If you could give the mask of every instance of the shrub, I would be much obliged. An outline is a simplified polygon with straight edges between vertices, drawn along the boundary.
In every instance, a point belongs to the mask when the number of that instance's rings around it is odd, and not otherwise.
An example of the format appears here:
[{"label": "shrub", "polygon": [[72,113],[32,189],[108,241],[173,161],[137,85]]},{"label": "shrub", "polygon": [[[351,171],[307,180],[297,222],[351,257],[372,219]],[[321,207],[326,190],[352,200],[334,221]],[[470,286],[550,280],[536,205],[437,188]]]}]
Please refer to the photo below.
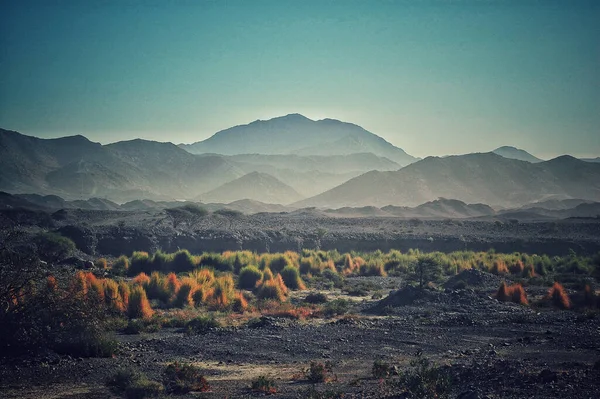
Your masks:
[{"label": "shrub", "polygon": [[138,285],[143,287],[147,286],[150,282],[150,277],[143,272],[134,277],[131,283],[134,285]]},{"label": "shrub", "polygon": [[57,261],[66,258],[77,248],[72,240],[57,233],[49,232],[45,232],[37,235],[34,241],[38,247],[38,251],[41,258],[51,261]]},{"label": "shrub", "polygon": [[233,300],[233,304],[232,307],[234,311],[238,312],[242,312],[247,309],[248,305],[248,303],[244,296],[241,292],[237,292]]},{"label": "shrub", "polygon": [[108,263],[106,259],[104,258],[99,258],[94,262],[94,266],[97,268],[104,270],[108,269]]},{"label": "shrub", "polygon": [[498,300],[504,302],[511,301],[518,304],[527,305],[528,303],[527,297],[526,293],[521,284],[515,284],[508,287],[505,282],[502,282],[498,290],[495,295]]},{"label": "shrub", "polygon": [[173,306],[177,307],[182,308],[186,306],[194,306],[193,293],[198,289],[198,285],[195,279],[188,277],[181,279],[181,283],[173,301]]},{"label": "shrub", "polygon": [[205,377],[201,373],[199,368],[191,364],[175,362],[168,365],[165,371],[164,384],[168,393],[183,394],[193,391],[205,392],[211,389]]},{"label": "shrub", "polygon": [[422,289],[428,283],[438,281],[442,274],[442,268],[436,259],[432,256],[425,256],[420,258],[409,275],[409,280],[415,281],[419,284],[419,288]]},{"label": "shrub", "polygon": [[259,286],[257,290],[256,295],[258,299],[274,299],[279,301],[283,301],[286,299],[287,289],[280,275],[277,275],[278,278],[274,278],[269,280],[264,280]]},{"label": "shrub", "polygon": [[118,285],[119,294],[123,303],[124,310],[128,309],[129,301],[130,287],[125,282],[121,281]]},{"label": "shrub", "polygon": [[336,299],[329,302],[323,307],[322,311],[325,316],[330,317],[347,313],[349,308],[349,302],[344,299]]},{"label": "shrub", "polygon": [[145,377],[138,371],[132,368],[125,368],[119,370],[113,375],[106,380],[106,384],[112,392],[116,394],[120,394],[124,393],[127,388]]},{"label": "shrub", "polygon": [[280,275],[284,282],[286,287],[295,290],[302,290],[307,289],[300,277],[299,271],[297,267],[291,266],[287,266],[281,270]]},{"label": "shrub", "polygon": [[276,254],[271,257],[267,265],[274,273],[280,273],[284,268],[289,267],[294,267],[293,262],[286,256],[282,254]]},{"label": "shrub", "polygon": [[157,299],[165,303],[168,303],[172,295],[167,284],[166,278],[160,273],[155,271],[151,273],[150,277],[150,281],[145,285],[146,292],[149,299]]},{"label": "shrub", "polygon": [[304,301],[308,303],[315,304],[319,304],[326,303],[328,300],[328,296],[324,293],[312,292],[307,295]]},{"label": "shrub", "polygon": [[118,275],[133,275],[137,273],[133,273],[129,274],[129,266],[130,268],[129,260],[125,255],[121,255],[115,262],[112,267],[112,272]]},{"label": "shrub", "polygon": [[555,307],[562,309],[570,309],[570,301],[568,296],[563,287],[559,282],[555,282],[549,290],[547,296],[544,298],[547,300]]},{"label": "shrub", "polygon": [[176,295],[179,289],[181,284],[179,280],[175,274],[171,272],[167,275],[166,280],[167,289],[171,297]]},{"label": "shrub", "polygon": [[305,374],[307,380],[313,383],[318,383],[331,381],[336,379],[334,375],[333,376],[332,363],[330,362],[319,362],[311,361],[310,365],[308,369]]},{"label": "shrub", "polygon": [[164,253],[162,251],[158,251],[154,253],[152,258],[151,265],[152,270],[166,272],[170,271],[172,259],[172,256]]},{"label": "shrub", "polygon": [[398,381],[392,382],[392,386],[399,389],[411,398],[427,399],[432,398],[448,398],[451,390],[451,380],[448,372],[432,363],[427,359],[420,355],[410,363],[412,369],[400,374]]},{"label": "shrub", "polygon": [[131,262],[127,274],[131,276],[141,273],[149,273],[153,270],[149,255],[147,252],[137,251],[132,254],[131,258]]},{"label": "shrub", "polygon": [[215,279],[214,273],[211,269],[201,268],[203,269],[196,270],[190,273],[190,277],[196,279],[197,283],[201,286],[209,285],[213,283]]},{"label": "shrub", "polygon": [[377,379],[381,379],[388,378],[391,374],[393,369],[391,365],[390,364],[378,359],[374,361],[372,368],[372,373],[373,377]]},{"label": "shrub", "polygon": [[274,279],[274,276],[270,268],[269,267],[265,267],[263,270],[263,279],[262,277],[263,282],[266,281]]},{"label": "shrub", "polygon": [[273,394],[277,393],[275,382],[274,380],[269,378],[265,376],[260,376],[255,380],[253,380],[251,384],[251,388],[253,391],[260,392],[267,394]]},{"label": "shrub", "polygon": [[220,327],[220,323],[212,317],[206,316],[200,316],[193,319],[188,322],[185,327],[185,331],[188,333],[192,333],[201,334],[205,333],[211,330],[211,329]]},{"label": "shrub", "polygon": [[173,270],[177,273],[191,271],[196,267],[196,265],[192,256],[187,250],[180,250],[175,253],[173,259],[172,266]]},{"label": "shrub", "polygon": [[497,275],[502,274],[508,274],[509,272],[507,267],[505,263],[501,260],[495,260],[492,265],[490,272]]},{"label": "shrub", "polygon": [[263,273],[255,266],[246,266],[241,269],[239,275],[238,280],[238,284],[239,288],[244,289],[253,289],[256,285],[263,277]]},{"label": "shrub", "polygon": [[204,266],[208,266],[213,268],[216,270],[224,272],[231,272],[235,270],[232,263],[221,255],[212,253],[208,253],[201,256],[200,264]]},{"label": "shrub", "polygon": [[213,286],[207,294],[207,299],[212,307],[217,309],[221,309],[226,308],[230,305],[235,295],[233,278],[230,274],[226,274],[228,275],[221,276],[215,279]]},{"label": "shrub", "polygon": [[143,287],[139,285],[135,285],[131,290],[129,295],[128,312],[128,316],[131,318],[136,318],[149,319],[154,313],[151,307],[149,302],[145,291]]},{"label": "shrub", "polygon": [[163,385],[159,382],[142,378],[126,388],[125,393],[125,397],[128,399],[142,399],[152,397],[158,397],[163,393],[164,389]]},{"label": "shrub", "polygon": [[381,261],[372,261],[367,263],[360,266],[360,275],[365,276],[388,276],[385,270],[384,265]]}]

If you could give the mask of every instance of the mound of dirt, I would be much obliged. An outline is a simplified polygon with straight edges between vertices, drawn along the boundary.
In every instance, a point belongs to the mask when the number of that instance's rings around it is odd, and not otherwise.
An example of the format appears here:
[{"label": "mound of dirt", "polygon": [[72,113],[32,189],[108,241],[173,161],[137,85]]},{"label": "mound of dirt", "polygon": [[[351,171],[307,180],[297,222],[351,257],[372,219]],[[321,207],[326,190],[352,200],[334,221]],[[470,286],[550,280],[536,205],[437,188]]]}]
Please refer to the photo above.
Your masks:
[{"label": "mound of dirt", "polygon": [[505,278],[486,272],[474,269],[467,269],[452,277],[443,284],[443,288],[452,289],[464,288],[468,287],[475,288],[494,287],[498,287]]},{"label": "mound of dirt", "polygon": [[379,301],[371,310],[374,311],[382,310],[388,307],[398,307],[411,305],[418,301],[421,302],[430,302],[438,300],[441,294],[427,289],[423,290],[410,286],[406,286],[406,287],[390,293],[390,295]]}]

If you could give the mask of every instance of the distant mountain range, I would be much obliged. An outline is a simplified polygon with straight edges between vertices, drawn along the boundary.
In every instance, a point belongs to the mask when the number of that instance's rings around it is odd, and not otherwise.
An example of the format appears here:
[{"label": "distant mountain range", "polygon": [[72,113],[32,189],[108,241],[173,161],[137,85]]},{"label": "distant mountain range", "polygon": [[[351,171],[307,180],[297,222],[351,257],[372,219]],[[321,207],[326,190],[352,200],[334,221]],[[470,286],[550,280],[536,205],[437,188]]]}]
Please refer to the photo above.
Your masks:
[{"label": "distant mountain range", "polygon": [[[314,121],[296,113],[266,121],[258,121],[224,130],[201,142],[181,146],[139,139],[104,145],[92,142],[82,136],[42,139],[0,129],[0,190],[14,194],[33,194],[57,196],[69,201],[106,198],[85,206],[111,207],[115,204],[142,200],[163,202],[187,200],[222,204],[245,200],[268,204],[292,204],[293,208],[316,207],[321,208],[376,207],[375,212],[391,213],[378,207],[414,207],[443,197],[470,203],[481,203],[496,207],[516,208],[533,202],[579,198],[588,201],[600,201],[600,159],[579,160],[567,155],[544,162],[525,151],[512,147],[501,147],[490,153],[417,159],[372,133],[356,125],[330,119]],[[441,213],[473,214],[471,208]]]},{"label": "distant mountain range", "polygon": [[514,147],[508,146],[504,146],[496,149],[492,152],[503,157],[511,159],[515,159],[532,163],[542,162],[543,160],[532,155],[526,151]]},{"label": "distant mountain range", "polygon": [[356,125],[331,119],[326,119],[314,121],[299,114],[292,114],[264,121],[258,120],[249,124],[236,126],[216,133],[208,139],[188,145],[179,145],[191,153],[214,153],[227,155],[246,154],[283,154],[306,155],[347,155],[357,153],[370,153],[387,158],[402,166],[412,163],[418,159],[409,155],[403,150],[394,146],[382,138]]},{"label": "distant mountain range", "polygon": [[200,195],[199,199],[203,202],[215,202],[226,203],[233,202],[240,199],[245,199],[275,204],[289,204],[299,200],[303,197],[291,187],[272,176],[268,174],[256,172],[252,172],[230,182],[226,183],[215,189],[204,194]]},{"label": "distant mountain range", "polygon": [[345,183],[320,195],[298,202],[295,206],[304,207],[377,206],[395,205],[414,206],[442,197],[456,199],[467,202],[485,203],[493,206],[512,207],[548,199],[582,198],[596,201],[600,199],[600,164],[585,162],[569,156],[564,156],[548,161],[533,164],[528,162],[505,158],[493,153],[479,153],[444,158],[430,157],[393,172],[372,171],[352,179]]}]

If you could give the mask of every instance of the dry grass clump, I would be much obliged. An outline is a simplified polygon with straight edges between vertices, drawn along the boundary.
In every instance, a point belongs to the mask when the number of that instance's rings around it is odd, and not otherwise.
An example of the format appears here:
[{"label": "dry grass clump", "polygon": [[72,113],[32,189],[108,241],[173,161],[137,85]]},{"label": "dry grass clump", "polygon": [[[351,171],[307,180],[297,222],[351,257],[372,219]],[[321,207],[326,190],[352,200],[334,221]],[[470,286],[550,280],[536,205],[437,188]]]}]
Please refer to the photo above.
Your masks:
[{"label": "dry grass clump", "polygon": [[555,282],[548,292],[544,300],[548,301],[553,306],[562,309],[569,309],[571,306],[569,298],[563,286],[559,282]]},{"label": "dry grass clump", "polygon": [[258,286],[256,293],[257,299],[267,299],[276,300],[281,302],[286,300],[287,292],[287,288],[280,275],[278,273],[277,277],[272,277],[271,279],[265,280]]},{"label": "dry grass clump", "polygon": [[141,285],[134,285],[131,290],[129,297],[127,312],[130,318],[134,318],[149,319],[154,313],[151,307],[144,289]]},{"label": "dry grass clump", "polygon": [[283,280],[285,286],[293,290],[303,290],[307,288],[304,283],[300,277],[300,274],[298,268],[291,266],[286,266],[279,274]]},{"label": "dry grass clump", "polygon": [[116,313],[123,313],[126,309],[123,299],[119,290],[119,284],[115,281],[111,279],[105,279],[103,282],[104,294],[104,298],[108,309]]},{"label": "dry grass clump", "polygon": [[238,284],[239,288],[244,289],[253,289],[263,277],[263,273],[255,266],[250,265],[242,268],[239,273],[238,280]]},{"label": "dry grass clump", "polygon": [[[196,290],[198,290],[199,286],[197,282],[194,278],[188,277],[184,277],[181,281],[177,292],[174,297],[173,302],[173,306],[181,308],[188,306],[194,306],[195,302],[193,296]],[[199,303],[195,305],[199,305]]]},{"label": "dry grass clump", "polygon": [[235,296],[234,283],[233,278],[231,274],[227,274],[216,278],[213,285],[207,293],[207,301],[210,306],[215,309],[224,309],[229,307]]},{"label": "dry grass clump", "polygon": [[503,260],[499,259],[494,261],[490,270],[490,272],[497,275],[504,274],[508,274],[509,272],[505,262]]},{"label": "dry grass clump", "polygon": [[133,278],[132,283],[133,285],[146,286],[151,282],[150,278],[146,273],[142,272],[137,275],[137,276]]},{"label": "dry grass clump", "polygon": [[178,278],[175,274],[176,273],[169,273],[166,278],[167,282],[166,284],[169,292],[171,296],[175,296],[177,293],[179,289],[181,284]]},{"label": "dry grass clump", "polygon": [[508,302],[508,301],[523,305],[528,305],[527,295],[524,289],[521,284],[516,284],[508,286],[503,281],[495,295],[497,299],[504,302]]}]

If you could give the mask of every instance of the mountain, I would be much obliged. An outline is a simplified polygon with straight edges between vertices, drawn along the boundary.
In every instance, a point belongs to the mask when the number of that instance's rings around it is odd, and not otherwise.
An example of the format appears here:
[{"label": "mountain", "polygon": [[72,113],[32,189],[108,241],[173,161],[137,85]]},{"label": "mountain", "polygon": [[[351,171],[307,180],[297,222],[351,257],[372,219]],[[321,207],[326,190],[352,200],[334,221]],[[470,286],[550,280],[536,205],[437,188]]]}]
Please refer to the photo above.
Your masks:
[{"label": "mountain", "polygon": [[598,163],[600,163],[600,157],[595,157],[597,158],[581,158],[582,161]]},{"label": "mountain", "polygon": [[367,171],[374,170],[400,170],[400,165],[386,158],[369,153],[358,153],[349,155],[317,156],[245,154],[225,157],[230,161],[234,162],[242,169],[249,173],[255,171],[269,174],[289,185],[305,197],[314,196],[337,186]]},{"label": "mountain", "polygon": [[0,129],[0,189],[10,193],[34,193],[46,195],[58,195],[66,199],[79,199],[100,196],[119,202],[124,202],[140,198],[163,199],[174,199],[191,198],[246,174],[236,164],[220,156],[196,156],[170,143],[162,143],[138,139],[106,145],[91,142],[81,135],[56,139],[42,139]]},{"label": "mountain", "polygon": [[213,190],[201,195],[200,198],[203,202],[212,202],[227,203],[239,200],[246,199],[267,203],[278,204],[288,204],[299,200],[303,197],[291,187],[272,176],[264,173],[253,172],[227,183]]},{"label": "mountain", "polygon": [[372,153],[378,156],[387,158],[403,166],[413,162],[417,159],[409,155],[401,149],[394,146],[382,138],[356,125],[331,119],[326,119],[315,121],[298,114],[292,114],[264,121],[258,120],[249,124],[236,126],[216,133],[208,139],[188,145],[180,146],[191,153],[214,153],[226,155],[247,154],[271,154],[324,155],[345,155],[357,153]]},{"label": "mountain", "polygon": [[496,149],[492,152],[496,154],[506,158],[519,160],[534,163],[542,162],[543,160],[536,157],[525,151],[524,150],[509,146],[503,146]]},{"label": "mountain", "polygon": [[384,206],[388,205],[415,206],[441,197],[451,198],[470,203],[485,203],[493,206],[512,207],[549,199],[579,198],[596,201],[600,199],[600,165],[581,161],[571,157],[560,157],[553,160],[533,164],[528,162],[505,158],[493,153],[479,153],[442,158],[429,157],[394,172],[368,172],[322,194],[293,204],[298,207]]}]

